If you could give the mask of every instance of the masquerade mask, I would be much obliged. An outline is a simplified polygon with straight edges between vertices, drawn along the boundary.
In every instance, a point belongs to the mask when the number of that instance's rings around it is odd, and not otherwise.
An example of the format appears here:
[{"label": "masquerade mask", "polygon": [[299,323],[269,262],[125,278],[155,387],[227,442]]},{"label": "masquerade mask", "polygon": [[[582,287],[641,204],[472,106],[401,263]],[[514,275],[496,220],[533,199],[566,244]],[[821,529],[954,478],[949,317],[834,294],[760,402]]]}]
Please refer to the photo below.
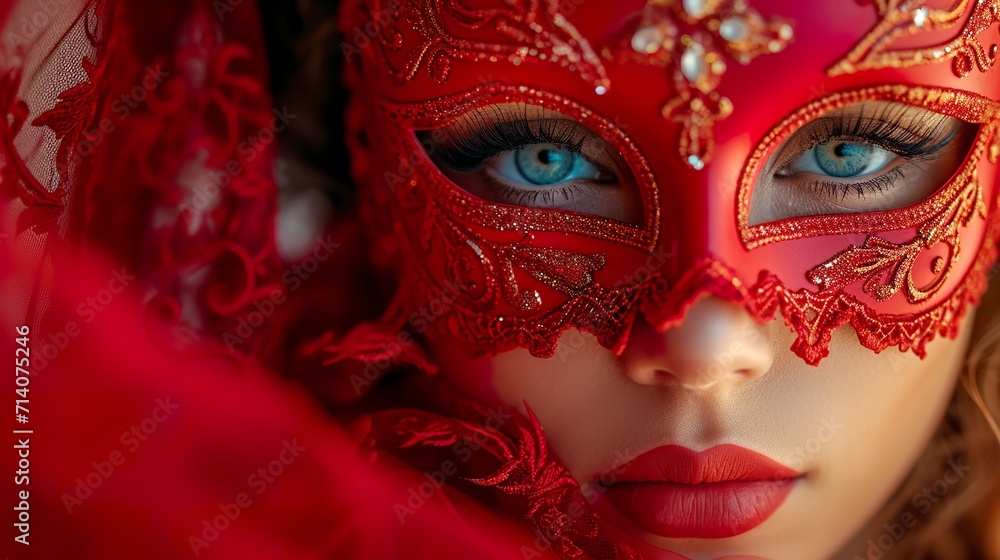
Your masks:
[{"label": "masquerade mask", "polygon": [[571,327],[592,333],[615,353],[623,350],[631,324],[639,314],[661,331],[682,320],[686,308],[705,294],[743,305],[762,324],[779,313],[798,336],[791,350],[813,365],[827,355],[832,330],[849,322],[863,345],[877,352],[893,345],[923,355],[925,344],[938,334],[954,336],[967,305],[977,303],[996,257],[995,241],[1000,233],[996,193],[1000,78],[996,69],[1000,1],[954,0],[941,9],[901,0],[858,3],[714,0],[597,2],[421,0],[389,3],[374,0],[347,2],[341,19],[352,99],[347,116],[355,176],[363,191],[363,211],[377,238],[375,260],[397,270],[401,299],[409,311],[440,308],[431,323],[488,355],[523,346],[536,356],[551,357],[560,334]]}]

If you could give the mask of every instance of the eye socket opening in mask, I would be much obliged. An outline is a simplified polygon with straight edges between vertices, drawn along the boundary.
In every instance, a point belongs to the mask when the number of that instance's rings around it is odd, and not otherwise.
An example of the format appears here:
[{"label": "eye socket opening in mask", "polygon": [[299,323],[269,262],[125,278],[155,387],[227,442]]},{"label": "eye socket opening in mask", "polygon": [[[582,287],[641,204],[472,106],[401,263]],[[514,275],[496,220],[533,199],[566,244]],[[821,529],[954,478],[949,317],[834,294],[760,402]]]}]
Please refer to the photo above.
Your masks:
[{"label": "eye socket opening in mask", "polygon": [[866,213],[903,208],[926,200],[951,180],[962,166],[976,137],[979,126],[945,114],[899,102],[872,100],[852,103],[818,116],[801,126],[776,147],[756,178],[750,204],[748,226],[796,217]]},{"label": "eye socket opening in mask", "polygon": [[494,104],[470,110],[443,127],[413,131],[429,158],[454,185],[472,195],[489,202],[531,208],[571,211],[611,219],[638,226],[643,226],[643,204],[635,178],[621,154],[610,144],[582,123],[557,111],[528,103],[519,102]]}]

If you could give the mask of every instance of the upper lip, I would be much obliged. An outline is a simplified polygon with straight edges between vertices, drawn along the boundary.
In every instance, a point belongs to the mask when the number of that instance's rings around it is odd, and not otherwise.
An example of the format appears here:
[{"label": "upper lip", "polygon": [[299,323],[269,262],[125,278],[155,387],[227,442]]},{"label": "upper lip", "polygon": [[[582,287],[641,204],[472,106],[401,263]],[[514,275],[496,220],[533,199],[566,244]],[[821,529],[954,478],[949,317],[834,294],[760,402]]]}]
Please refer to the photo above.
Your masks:
[{"label": "upper lip", "polygon": [[608,500],[623,514],[642,529],[666,538],[727,538],[749,531],[766,521],[783,503],[793,488],[793,483],[801,474],[761,454],[736,445],[724,444],[699,452],[677,445],[666,445],[647,452],[600,476],[600,484],[606,487]]},{"label": "upper lip", "polygon": [[646,452],[620,466],[605,472],[601,477],[602,484],[632,482],[667,482],[679,484],[706,484],[733,481],[750,481],[787,479],[799,477],[800,473],[761,454],[736,445],[722,444],[700,452],[678,445],[665,445]]}]

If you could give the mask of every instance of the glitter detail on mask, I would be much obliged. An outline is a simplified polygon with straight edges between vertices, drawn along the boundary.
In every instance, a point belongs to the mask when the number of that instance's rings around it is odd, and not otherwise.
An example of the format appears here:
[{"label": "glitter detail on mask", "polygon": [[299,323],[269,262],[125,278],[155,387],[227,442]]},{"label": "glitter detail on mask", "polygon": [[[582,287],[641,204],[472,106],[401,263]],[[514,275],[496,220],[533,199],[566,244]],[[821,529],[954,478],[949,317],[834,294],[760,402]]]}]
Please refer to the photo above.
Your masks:
[{"label": "glitter detail on mask", "polygon": [[[773,242],[811,236],[890,231],[915,227],[941,214],[946,207],[968,190],[979,190],[975,170],[994,134],[996,122],[1000,117],[1000,104],[977,94],[958,90],[897,85],[885,85],[833,93],[815,100],[788,117],[769,132],[748,158],[738,185],[738,220],[741,238],[748,250]],[[882,211],[795,217],[764,224],[749,225],[751,197],[754,183],[770,156],[785,140],[807,123],[822,115],[850,104],[867,101],[886,101],[902,103],[941,113],[968,122],[982,125],[964,164],[951,180],[924,201],[902,208]]]},{"label": "glitter detail on mask", "polygon": [[[388,201],[399,221],[414,227],[396,226],[420,258],[400,271],[400,283],[415,309],[430,308],[452,281],[458,292],[443,321],[435,324],[481,353],[493,353],[522,346],[538,357],[552,357],[561,333],[572,327],[592,334],[604,345],[620,351],[645,289],[641,283],[606,286],[594,277],[610,268],[603,246],[630,253],[640,262],[657,247],[661,220],[657,187],[645,158],[619,128],[594,112],[560,96],[522,86],[486,84],[466,92],[425,102],[409,103],[380,100],[379,111],[388,121],[393,154],[420,154],[420,162],[407,170],[410,180],[391,181],[393,194]],[[637,184],[644,208],[644,219],[640,226],[580,213],[497,204],[475,197],[452,184],[430,160],[412,130],[443,128],[471,110],[496,104],[521,102],[559,111],[590,128],[622,155]],[[553,234],[573,242],[564,246],[552,246]]]},{"label": "glitter detail on mask", "polygon": [[[806,276],[819,290],[775,291],[772,286],[781,285],[777,277],[760,279],[758,299],[772,297],[788,324],[799,333],[793,349],[809,363],[816,363],[827,354],[832,331],[844,323],[852,324],[862,345],[878,352],[893,346],[924,356],[924,345],[936,335],[956,336],[959,322],[969,304],[975,304],[985,290],[988,271],[996,259],[995,239],[1000,229],[996,200],[986,200],[977,173],[990,144],[996,141],[1000,104],[972,93],[946,89],[889,85],[839,92],[820,98],[793,114],[768,133],[748,159],[738,187],[738,221],[743,244],[750,250],[769,244],[808,237],[846,234],[912,231],[912,238],[903,242],[891,242],[883,235],[869,235],[861,246],[852,245],[806,272]],[[963,165],[945,185],[921,202],[899,209],[872,212],[795,217],[757,225],[747,225],[753,186],[771,154],[806,123],[826,113],[852,103],[871,100],[892,101],[921,107],[981,125]],[[966,248],[978,251],[963,279],[950,295],[934,298],[953,273],[960,260],[960,233],[975,219],[987,220],[986,235],[980,247]],[[861,281],[863,293],[877,302],[886,302],[902,291],[909,304],[927,304],[902,314],[878,313],[848,288]],[[934,280],[920,287],[912,276],[920,255],[944,244],[948,255],[925,259]],[[997,158],[986,157],[993,164]]]},{"label": "glitter detail on mask", "polygon": [[758,55],[781,52],[793,37],[793,26],[778,19],[767,21],[741,0],[703,0],[679,2],[664,0],[650,0],[644,8],[628,17],[623,27],[606,40],[601,48],[602,56],[619,64],[630,62],[664,68],[673,83],[675,94],[661,106],[661,116],[681,124],[678,136],[678,151],[682,160],[693,169],[700,170],[712,159],[714,148],[712,129],[715,123],[728,117],[734,109],[732,101],[716,91],[729,63],[747,64]]},{"label": "glitter detail on mask", "polygon": [[[974,69],[985,73],[996,63],[998,47],[995,43],[986,48],[978,37],[987,29],[1000,21],[1000,0],[952,0],[947,9],[932,9],[915,0],[875,0],[874,4],[878,10],[879,21],[845,57],[833,65],[827,73],[832,76],[873,69],[900,68],[937,63],[951,58],[953,71],[957,77],[965,77]],[[961,25],[954,38],[946,42],[925,47],[892,49],[897,40],[924,32],[951,30]],[[971,14],[964,17],[971,7]]]},{"label": "glitter detail on mask", "polygon": [[[359,3],[355,12],[361,28],[378,30],[377,42],[381,49],[389,75],[401,82],[412,80],[423,67],[428,77],[439,83],[447,82],[454,61],[461,60],[476,63],[506,61],[516,65],[526,62],[553,64],[566,69],[592,84],[596,93],[602,94],[608,91],[610,84],[604,67],[585,39],[561,13],[559,0],[491,1],[480,7],[471,7],[458,0],[373,0]],[[484,41],[483,35],[493,37]]]}]

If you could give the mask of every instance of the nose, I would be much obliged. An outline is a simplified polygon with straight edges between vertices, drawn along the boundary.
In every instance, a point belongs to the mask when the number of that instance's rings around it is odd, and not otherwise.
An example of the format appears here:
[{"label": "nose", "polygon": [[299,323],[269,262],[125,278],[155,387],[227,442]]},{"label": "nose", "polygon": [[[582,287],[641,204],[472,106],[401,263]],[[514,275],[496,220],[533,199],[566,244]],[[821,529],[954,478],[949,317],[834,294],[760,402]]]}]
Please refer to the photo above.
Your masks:
[{"label": "nose", "polygon": [[773,357],[770,341],[764,328],[757,324],[743,307],[712,297],[707,297],[700,300],[689,309],[682,323],[659,334],[647,321],[637,319],[622,357],[627,376],[636,383],[648,385],[680,385],[688,389],[703,390],[718,384],[750,381],[763,375],[772,367]]}]

